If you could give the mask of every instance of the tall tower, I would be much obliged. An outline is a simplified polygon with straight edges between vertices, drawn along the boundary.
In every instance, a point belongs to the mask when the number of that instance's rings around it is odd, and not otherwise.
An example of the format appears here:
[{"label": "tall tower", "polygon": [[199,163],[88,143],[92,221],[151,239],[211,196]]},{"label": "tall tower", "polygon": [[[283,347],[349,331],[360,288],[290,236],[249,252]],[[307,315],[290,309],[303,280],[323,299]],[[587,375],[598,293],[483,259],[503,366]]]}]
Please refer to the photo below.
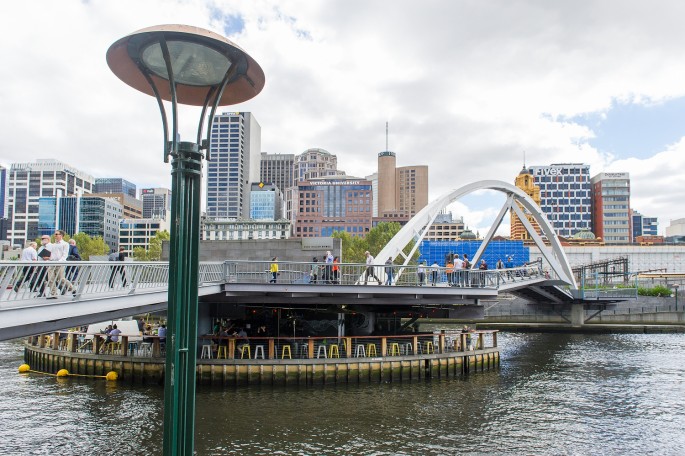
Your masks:
[{"label": "tall tower", "polygon": [[591,178],[592,190],[592,201],[593,231],[596,237],[601,237],[606,244],[631,243],[632,231],[632,220],[630,216],[630,178],[628,172],[608,173],[603,172]]},{"label": "tall tower", "polygon": [[386,146],[385,151],[378,153],[378,199],[377,210],[378,216],[383,216],[384,213],[393,212],[397,211],[397,199],[396,194],[397,184],[396,161],[396,154],[388,150],[388,124],[386,121]]},{"label": "tall tower", "polygon": [[250,112],[228,112],[215,116],[212,126],[210,142],[210,159],[208,163],[207,194],[207,216],[212,218],[227,219],[249,218],[250,201],[249,196],[251,182],[258,182],[260,177],[261,127]]},{"label": "tall tower", "polygon": [[[539,207],[540,203],[540,188],[535,185],[534,176],[526,169],[525,164],[515,180],[515,186],[523,190]],[[511,220],[510,235],[511,240],[531,240],[532,238],[518,216],[511,210],[510,217]],[[532,225],[536,232],[540,233],[540,228],[533,215],[528,213],[526,209],[518,203],[516,203],[522,211],[526,214],[526,218]]]}]

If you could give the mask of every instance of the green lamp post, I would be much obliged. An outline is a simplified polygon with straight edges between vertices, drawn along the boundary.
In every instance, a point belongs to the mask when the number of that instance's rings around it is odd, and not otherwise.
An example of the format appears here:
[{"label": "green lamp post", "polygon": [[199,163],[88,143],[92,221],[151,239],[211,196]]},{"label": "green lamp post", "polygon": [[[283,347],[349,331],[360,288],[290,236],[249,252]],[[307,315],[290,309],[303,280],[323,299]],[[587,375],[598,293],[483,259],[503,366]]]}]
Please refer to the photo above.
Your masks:
[{"label": "green lamp post", "polygon": [[[212,122],[217,107],[243,102],[256,96],[264,87],[265,79],[262,69],[249,55],[225,37],[204,29],[182,25],[162,25],[139,30],[113,43],[107,51],[107,63],[115,75],[132,87],[157,99],[162,119],[164,134],[164,160],[167,164],[171,156],[172,195],[168,303],[168,322],[165,385],[164,437],[163,450],[165,455],[192,455],[194,450],[195,382],[197,339],[198,283],[202,158],[210,160],[208,143]],[[177,107],[178,103],[202,107],[197,132],[197,142],[178,142]],[[166,112],[164,101],[171,102],[171,140]],[[204,120],[210,107],[206,138],[202,138]]]}]

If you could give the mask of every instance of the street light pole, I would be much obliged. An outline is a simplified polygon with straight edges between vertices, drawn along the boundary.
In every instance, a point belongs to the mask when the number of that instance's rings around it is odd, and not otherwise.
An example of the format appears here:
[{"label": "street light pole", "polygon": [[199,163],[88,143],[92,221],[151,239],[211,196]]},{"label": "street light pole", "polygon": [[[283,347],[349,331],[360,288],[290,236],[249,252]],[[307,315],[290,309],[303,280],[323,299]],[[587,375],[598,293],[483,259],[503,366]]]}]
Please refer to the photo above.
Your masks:
[{"label": "street light pole", "polygon": [[[164,162],[172,157],[172,191],[170,237],[167,344],[165,374],[163,455],[192,455],[194,450],[195,382],[197,347],[198,285],[202,159],[209,158],[208,138],[217,106],[240,103],[256,96],[264,87],[264,75],[258,64],[241,49],[224,37],[201,28],[179,25],[164,25],[142,29],[115,42],[107,51],[107,62],[111,69],[121,80],[140,91],[156,97],[161,114],[164,132]],[[197,133],[197,142],[178,142],[178,130],[177,107],[178,103],[202,106]],[[164,101],[171,102],[172,120],[170,141]],[[202,140],[204,116],[211,105],[206,140]]]}]

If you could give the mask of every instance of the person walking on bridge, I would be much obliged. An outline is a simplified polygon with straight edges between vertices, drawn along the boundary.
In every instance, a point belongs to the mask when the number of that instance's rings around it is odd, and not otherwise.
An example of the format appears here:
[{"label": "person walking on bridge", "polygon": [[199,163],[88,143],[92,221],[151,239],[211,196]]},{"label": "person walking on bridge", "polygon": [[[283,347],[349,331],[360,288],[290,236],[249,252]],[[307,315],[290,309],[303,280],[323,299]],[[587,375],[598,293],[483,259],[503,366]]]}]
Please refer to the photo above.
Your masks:
[{"label": "person walking on bridge", "polygon": [[372,277],[378,282],[378,286],[382,284],[381,280],[375,275],[375,271],[373,266],[374,258],[369,251],[365,251],[366,260],[365,283],[363,284],[367,285],[370,277]]},{"label": "person walking on bridge", "polygon": [[279,274],[278,259],[277,257],[273,257],[272,262],[270,266],[270,270],[272,277],[270,281],[270,283],[277,283],[277,278]]}]

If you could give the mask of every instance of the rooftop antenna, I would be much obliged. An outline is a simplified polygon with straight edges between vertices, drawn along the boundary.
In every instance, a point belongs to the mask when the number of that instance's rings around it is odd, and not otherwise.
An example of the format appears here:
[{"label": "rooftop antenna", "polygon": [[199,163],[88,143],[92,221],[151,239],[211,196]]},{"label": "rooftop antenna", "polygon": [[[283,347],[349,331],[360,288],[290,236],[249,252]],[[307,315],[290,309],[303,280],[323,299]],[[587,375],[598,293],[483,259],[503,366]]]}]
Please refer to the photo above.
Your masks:
[{"label": "rooftop antenna", "polygon": [[526,163],[525,165],[526,161],[526,152],[527,151],[523,150],[523,168],[526,168]]},{"label": "rooftop antenna", "polygon": [[389,151],[388,144],[388,121],[386,121],[386,151]]}]

